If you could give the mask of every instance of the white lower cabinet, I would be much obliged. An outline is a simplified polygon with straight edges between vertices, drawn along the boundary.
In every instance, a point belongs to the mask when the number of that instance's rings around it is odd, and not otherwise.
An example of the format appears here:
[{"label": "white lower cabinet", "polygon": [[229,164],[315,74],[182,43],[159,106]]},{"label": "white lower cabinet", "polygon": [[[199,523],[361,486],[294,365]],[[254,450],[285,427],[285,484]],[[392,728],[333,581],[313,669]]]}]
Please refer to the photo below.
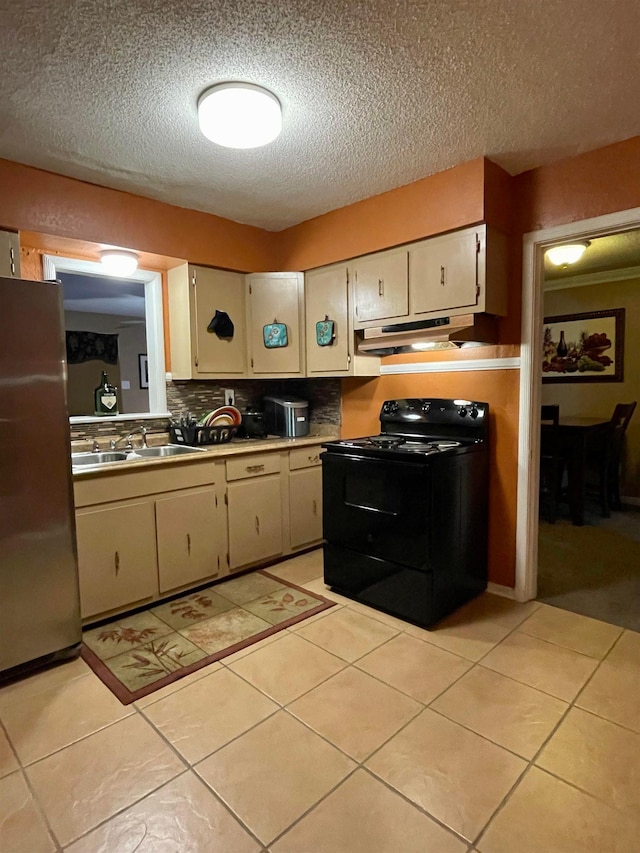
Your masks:
[{"label": "white lower cabinet", "polygon": [[153,501],[145,499],[138,501],[129,501],[77,510],[76,521],[81,610],[82,619],[153,599],[157,588],[157,566],[155,525]]},{"label": "white lower cabinet", "polygon": [[185,466],[133,473],[130,467],[116,476],[75,483],[77,541],[82,619],[87,620],[107,616],[225,576],[228,572],[256,566],[322,541],[322,483],[319,446],[310,445],[282,451],[251,453]]},{"label": "white lower cabinet", "polygon": [[320,447],[305,447],[289,451],[289,528],[291,549],[297,549],[322,540],[322,474],[320,458]]},{"label": "white lower cabinet", "polygon": [[227,491],[229,562],[232,571],[251,564],[278,556],[283,552],[282,500],[282,478],[280,470],[280,453],[272,453],[227,460]]},{"label": "white lower cabinet", "polygon": [[222,548],[225,541],[223,523],[215,489],[205,488],[159,498],[155,501],[158,561],[158,582],[160,594],[208,579],[215,579],[227,573],[226,557]]},{"label": "white lower cabinet", "polygon": [[322,473],[320,467],[291,471],[289,482],[290,490],[290,540],[292,548],[299,548],[322,539]]}]

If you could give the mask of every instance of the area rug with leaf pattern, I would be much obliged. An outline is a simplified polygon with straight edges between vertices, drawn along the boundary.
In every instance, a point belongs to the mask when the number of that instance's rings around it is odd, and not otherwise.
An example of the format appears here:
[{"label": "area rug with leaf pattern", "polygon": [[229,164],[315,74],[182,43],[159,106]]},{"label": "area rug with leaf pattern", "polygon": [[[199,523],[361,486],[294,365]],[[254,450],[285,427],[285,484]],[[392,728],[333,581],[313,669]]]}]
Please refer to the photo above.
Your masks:
[{"label": "area rug with leaf pattern", "polygon": [[156,603],[141,611],[118,617],[85,631],[83,635],[82,658],[123,704],[128,704],[195,671],[330,607],[335,603],[260,569],[243,576],[224,581],[161,603]]}]

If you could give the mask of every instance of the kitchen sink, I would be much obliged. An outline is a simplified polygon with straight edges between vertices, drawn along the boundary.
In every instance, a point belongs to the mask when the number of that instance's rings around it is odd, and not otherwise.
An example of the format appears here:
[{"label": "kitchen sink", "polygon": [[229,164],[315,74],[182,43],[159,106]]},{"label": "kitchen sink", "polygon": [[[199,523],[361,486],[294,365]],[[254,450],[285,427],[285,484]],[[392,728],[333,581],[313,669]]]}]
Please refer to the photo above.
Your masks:
[{"label": "kitchen sink", "polygon": [[142,448],[136,448],[132,450],[75,453],[71,453],[72,469],[93,467],[116,463],[141,461],[145,459],[176,456],[206,452],[205,448],[199,448],[188,446],[168,445],[154,447]]},{"label": "kitchen sink", "polygon": [[195,452],[197,453],[206,452],[205,448],[199,448],[190,446],[172,445],[163,445],[163,446],[140,448],[127,452],[133,454],[137,457],[147,458],[152,457],[164,457],[189,454]]},{"label": "kitchen sink", "polygon": [[92,466],[117,462],[126,461],[127,453],[123,451],[109,451],[105,452],[97,452],[75,453],[71,453],[72,463],[72,467],[87,466]]}]

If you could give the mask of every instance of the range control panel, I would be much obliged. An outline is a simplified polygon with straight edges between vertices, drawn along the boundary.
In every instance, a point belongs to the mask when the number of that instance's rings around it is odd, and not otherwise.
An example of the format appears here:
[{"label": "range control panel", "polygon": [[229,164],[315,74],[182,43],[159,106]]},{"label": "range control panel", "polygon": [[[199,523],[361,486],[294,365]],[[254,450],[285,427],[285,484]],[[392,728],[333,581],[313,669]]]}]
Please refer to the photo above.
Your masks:
[{"label": "range control panel", "polygon": [[423,435],[427,429],[441,429],[444,434],[470,434],[474,437],[485,438],[488,425],[489,405],[484,402],[461,399],[423,398],[406,398],[386,401],[381,406],[380,419],[382,432],[391,433]]}]

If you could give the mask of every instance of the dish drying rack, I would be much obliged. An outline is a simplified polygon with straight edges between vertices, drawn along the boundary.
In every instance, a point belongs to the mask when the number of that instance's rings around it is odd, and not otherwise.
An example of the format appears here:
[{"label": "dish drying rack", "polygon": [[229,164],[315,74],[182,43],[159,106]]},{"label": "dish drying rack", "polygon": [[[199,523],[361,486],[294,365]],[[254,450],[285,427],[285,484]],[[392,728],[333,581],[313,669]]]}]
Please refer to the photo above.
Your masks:
[{"label": "dish drying rack", "polygon": [[170,422],[170,438],[172,443],[191,446],[196,446],[218,444],[229,442],[233,438],[237,431],[237,425],[202,426],[195,424],[191,425],[187,425],[175,422]]}]

